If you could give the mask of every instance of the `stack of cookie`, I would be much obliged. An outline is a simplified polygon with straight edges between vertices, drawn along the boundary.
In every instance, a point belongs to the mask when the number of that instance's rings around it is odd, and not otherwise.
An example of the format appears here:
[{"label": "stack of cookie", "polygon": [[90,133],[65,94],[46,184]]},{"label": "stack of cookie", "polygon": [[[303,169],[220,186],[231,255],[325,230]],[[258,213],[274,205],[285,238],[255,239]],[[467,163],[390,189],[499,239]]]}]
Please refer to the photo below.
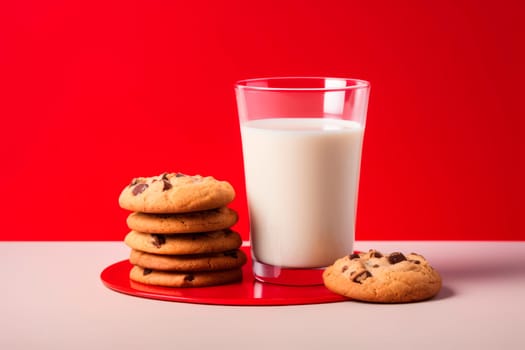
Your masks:
[{"label": "stack of cookie", "polygon": [[216,180],[212,177],[192,176],[176,173],[165,173],[159,176],[135,178],[120,194],[119,203],[122,208],[133,211],[127,218],[127,225],[131,230],[125,238],[125,242],[131,249],[130,262],[134,265],[130,272],[130,280],[146,284],[173,287],[201,287],[236,282],[242,279],[242,267],[247,261],[246,255],[239,249],[242,243],[240,235],[230,229],[238,220],[237,213],[226,206],[234,199],[235,193],[233,188],[228,182]]}]

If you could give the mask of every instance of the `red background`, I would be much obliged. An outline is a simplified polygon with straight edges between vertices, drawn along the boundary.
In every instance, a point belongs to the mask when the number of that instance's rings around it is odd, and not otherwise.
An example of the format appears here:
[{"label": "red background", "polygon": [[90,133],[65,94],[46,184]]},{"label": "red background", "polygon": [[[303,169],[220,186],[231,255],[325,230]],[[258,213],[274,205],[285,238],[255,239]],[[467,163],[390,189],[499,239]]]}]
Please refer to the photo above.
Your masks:
[{"label": "red background", "polygon": [[369,80],[372,86],[362,165],[357,239],[387,240],[392,239],[484,239],[525,240],[524,209],[524,116],[525,9],[522,1],[258,1],[4,1],[0,6],[0,72],[1,240],[121,240],[127,232],[124,211],[117,206],[119,192],[133,177],[157,175],[167,170],[210,175],[231,181],[239,194],[232,205],[242,215],[237,227],[246,239],[248,226],[240,138],[232,83],[239,79],[281,75],[343,76]]}]

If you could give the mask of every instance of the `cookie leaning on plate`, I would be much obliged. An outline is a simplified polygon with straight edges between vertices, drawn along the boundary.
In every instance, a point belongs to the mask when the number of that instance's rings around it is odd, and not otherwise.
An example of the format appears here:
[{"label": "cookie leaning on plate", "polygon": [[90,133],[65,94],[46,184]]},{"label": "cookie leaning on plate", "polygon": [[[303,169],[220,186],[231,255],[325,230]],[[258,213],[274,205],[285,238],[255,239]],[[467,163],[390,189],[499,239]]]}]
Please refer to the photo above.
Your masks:
[{"label": "cookie leaning on plate", "polygon": [[407,255],[397,252],[385,255],[375,250],[371,250],[366,253],[352,254],[339,259],[325,270],[323,274],[324,283],[327,288],[336,293],[357,300],[382,303],[396,303],[420,301],[431,298],[437,294],[441,288],[442,282],[440,275],[428,262],[423,256],[413,253]]},{"label": "cookie leaning on plate", "polygon": [[163,233],[167,234],[174,233],[186,233],[203,232],[219,230],[231,227],[238,221],[238,214],[233,210],[227,207],[222,207],[214,209],[203,211],[175,214],[152,214],[137,212],[131,213],[127,219],[127,224],[130,229],[145,233]]},{"label": "cookie leaning on plate", "polygon": [[225,181],[220,181],[210,176],[204,177],[197,175],[186,175],[179,173],[165,173],[161,175],[152,177],[140,177],[133,179],[131,183],[123,189],[119,197],[119,204],[122,208],[134,211],[148,213],[180,213],[207,210],[221,207],[231,202],[235,196],[235,192],[231,184]]}]

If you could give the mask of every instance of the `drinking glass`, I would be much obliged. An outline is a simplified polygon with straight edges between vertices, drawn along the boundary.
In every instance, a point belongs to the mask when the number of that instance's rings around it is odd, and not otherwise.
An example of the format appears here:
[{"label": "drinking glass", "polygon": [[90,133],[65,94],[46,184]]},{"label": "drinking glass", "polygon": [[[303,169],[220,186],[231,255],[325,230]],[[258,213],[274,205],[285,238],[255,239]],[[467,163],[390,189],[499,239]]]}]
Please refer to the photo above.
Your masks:
[{"label": "drinking glass", "polygon": [[250,239],[254,276],[258,281],[289,285],[311,285],[322,284],[322,271],[337,259],[353,251],[361,156],[370,86],[367,81],[354,79],[318,77],[273,77],[238,81],[235,85],[236,96],[241,132],[250,226]]}]

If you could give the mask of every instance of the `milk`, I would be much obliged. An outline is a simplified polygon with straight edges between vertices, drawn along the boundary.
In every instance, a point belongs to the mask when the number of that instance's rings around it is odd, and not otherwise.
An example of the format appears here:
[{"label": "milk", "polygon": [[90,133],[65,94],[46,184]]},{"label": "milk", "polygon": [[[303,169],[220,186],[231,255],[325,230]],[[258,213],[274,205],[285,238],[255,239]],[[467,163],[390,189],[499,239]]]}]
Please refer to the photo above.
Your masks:
[{"label": "milk", "polygon": [[356,206],[362,144],[364,129],[359,123],[341,120],[317,118],[278,118],[256,120],[242,123],[241,130],[248,201],[249,205],[252,253],[257,261],[270,265],[293,268],[312,268],[329,266],[337,259],[351,252],[354,238]]}]

